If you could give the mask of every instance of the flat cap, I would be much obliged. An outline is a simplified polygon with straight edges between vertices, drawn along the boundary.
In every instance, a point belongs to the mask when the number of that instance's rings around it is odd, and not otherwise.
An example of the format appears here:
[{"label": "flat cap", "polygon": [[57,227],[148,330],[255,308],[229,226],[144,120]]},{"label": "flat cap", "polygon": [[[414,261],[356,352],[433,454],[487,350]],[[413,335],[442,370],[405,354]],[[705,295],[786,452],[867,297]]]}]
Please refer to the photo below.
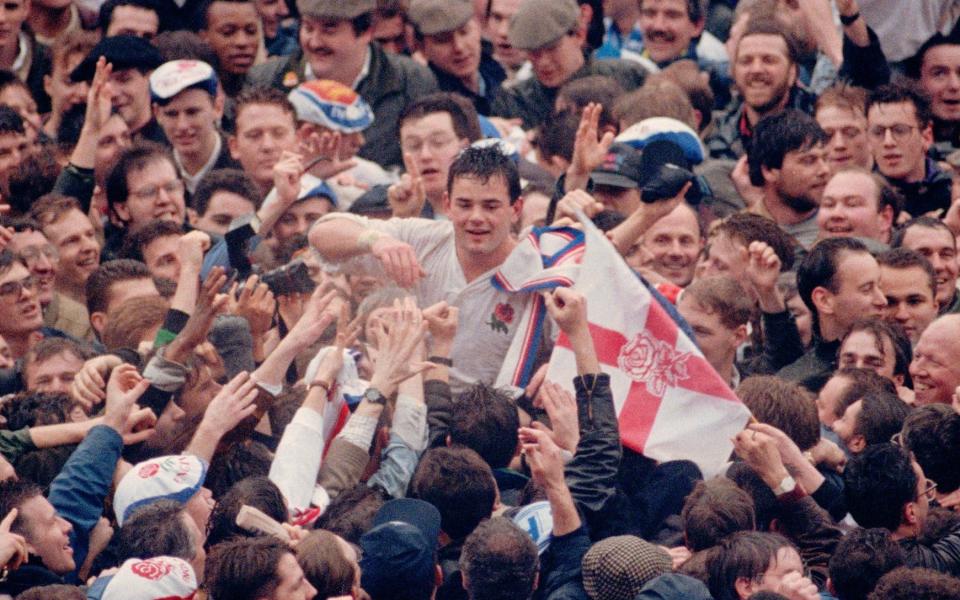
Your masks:
[{"label": "flat cap", "polygon": [[97,44],[71,73],[70,77],[73,82],[91,81],[94,75],[97,62],[101,56],[105,57],[108,63],[112,64],[114,71],[136,68],[145,71],[149,71],[157,68],[164,62],[160,53],[150,42],[141,37],[130,35],[120,35],[103,38]]},{"label": "flat cap", "polygon": [[376,0],[297,0],[296,5],[300,13],[311,17],[344,20],[355,18],[363,14],[371,12],[375,9],[377,4]]},{"label": "flat cap", "polygon": [[457,30],[471,19],[474,14],[473,3],[468,0],[413,0],[408,11],[408,17],[422,35],[433,35]]},{"label": "flat cap", "polygon": [[512,17],[508,37],[509,42],[513,47],[523,50],[534,50],[548,46],[576,28],[579,21],[580,13],[576,0],[524,0],[516,14]]}]

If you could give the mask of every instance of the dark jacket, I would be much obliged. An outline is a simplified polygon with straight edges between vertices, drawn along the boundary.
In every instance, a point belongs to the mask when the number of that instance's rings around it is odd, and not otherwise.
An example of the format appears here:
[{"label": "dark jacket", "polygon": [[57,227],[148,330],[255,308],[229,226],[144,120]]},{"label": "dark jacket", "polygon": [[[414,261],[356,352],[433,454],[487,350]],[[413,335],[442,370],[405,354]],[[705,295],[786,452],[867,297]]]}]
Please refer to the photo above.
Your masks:
[{"label": "dark jacket", "polygon": [[[533,76],[508,88],[502,88],[493,104],[492,111],[493,115],[509,118],[521,118],[525,129],[533,128],[543,123],[553,112],[556,97],[559,88],[548,88]],[[585,64],[567,80],[567,82],[593,75],[601,75],[613,78],[628,92],[642,86],[647,75],[646,69],[638,63],[624,60],[597,60],[587,57]]]},{"label": "dark jacket", "polygon": [[[425,95],[437,91],[437,82],[429,70],[406,57],[387,53],[377,44],[371,44],[369,48],[371,60],[369,74],[360,83],[356,90],[372,108],[375,118],[373,123],[364,133],[367,143],[359,150],[359,155],[386,167],[403,164],[397,131],[400,113],[411,102]],[[277,57],[251,69],[247,77],[247,87],[275,87],[287,93],[305,80],[306,58],[301,49],[288,57]]]},{"label": "dark jacket", "polygon": [[929,568],[955,576],[960,576],[960,526],[957,526],[947,535],[932,545],[928,546],[919,543],[916,538],[907,538],[899,540],[899,544],[904,551],[907,566]]},{"label": "dark jacket", "polygon": [[762,313],[762,326],[764,334],[764,339],[761,353],[737,364],[737,368],[743,377],[754,375],[772,374],[801,358],[804,353],[804,347],[794,317],[788,309],[780,313]]},{"label": "dark jacket", "polygon": [[926,174],[923,180],[918,182],[908,183],[888,178],[888,182],[903,194],[905,200],[904,210],[914,217],[924,215],[932,211],[941,210],[945,211],[951,206],[952,192],[952,179],[932,159],[926,158]]},{"label": "dark jacket", "polygon": [[798,383],[815,394],[819,391],[837,368],[837,354],[840,344],[840,340],[825,343],[815,332],[813,347],[797,360],[779,371],[776,376]]},{"label": "dark jacket", "polygon": [[436,78],[440,91],[460,94],[471,102],[480,115],[490,115],[493,103],[500,90],[502,84],[506,78],[506,70],[493,58],[492,43],[483,40],[481,50],[481,59],[479,67],[479,74],[481,82],[481,93],[475,93],[464,85],[460,79],[440,69],[431,63],[430,68]]}]

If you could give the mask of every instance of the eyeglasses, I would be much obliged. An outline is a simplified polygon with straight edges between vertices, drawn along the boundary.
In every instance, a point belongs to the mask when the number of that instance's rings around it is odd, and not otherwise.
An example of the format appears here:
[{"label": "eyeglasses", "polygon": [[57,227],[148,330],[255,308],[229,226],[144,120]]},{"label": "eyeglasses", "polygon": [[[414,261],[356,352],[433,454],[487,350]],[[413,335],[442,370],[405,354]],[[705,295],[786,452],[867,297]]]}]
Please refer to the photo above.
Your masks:
[{"label": "eyeglasses", "polygon": [[29,246],[22,249],[18,254],[19,258],[29,265],[31,265],[37,261],[41,255],[45,256],[50,262],[56,262],[60,259],[57,250],[54,246],[48,244],[43,246]]},{"label": "eyeglasses", "polygon": [[36,287],[36,280],[33,276],[29,276],[19,281],[12,281],[4,283],[0,286],[0,298],[7,302],[16,302],[21,296],[23,290],[33,291]]},{"label": "eyeglasses", "polygon": [[923,492],[923,496],[929,501],[933,501],[936,498],[935,491],[937,487],[937,483],[933,480],[927,479]]},{"label": "eyeglasses", "polygon": [[181,195],[185,189],[182,180],[176,179],[160,186],[149,186],[136,191],[131,192],[131,196],[143,201],[155,201],[159,196],[160,191],[162,190],[171,196],[176,195]]},{"label": "eyeglasses", "polygon": [[879,141],[884,140],[888,131],[890,132],[893,139],[898,142],[904,141],[912,132],[918,128],[914,126],[903,124],[896,124],[888,127],[877,125],[871,126],[868,130],[868,135],[873,139]]}]

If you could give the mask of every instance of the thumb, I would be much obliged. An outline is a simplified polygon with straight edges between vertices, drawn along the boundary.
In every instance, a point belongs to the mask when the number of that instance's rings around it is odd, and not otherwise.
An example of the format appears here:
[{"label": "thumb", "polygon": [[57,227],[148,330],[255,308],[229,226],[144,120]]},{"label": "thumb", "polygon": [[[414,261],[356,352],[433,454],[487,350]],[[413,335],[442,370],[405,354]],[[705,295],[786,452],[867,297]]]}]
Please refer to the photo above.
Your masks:
[{"label": "thumb", "polygon": [[13,508],[3,519],[0,523],[0,533],[7,533],[11,530],[13,522],[16,520],[18,513],[18,508]]}]

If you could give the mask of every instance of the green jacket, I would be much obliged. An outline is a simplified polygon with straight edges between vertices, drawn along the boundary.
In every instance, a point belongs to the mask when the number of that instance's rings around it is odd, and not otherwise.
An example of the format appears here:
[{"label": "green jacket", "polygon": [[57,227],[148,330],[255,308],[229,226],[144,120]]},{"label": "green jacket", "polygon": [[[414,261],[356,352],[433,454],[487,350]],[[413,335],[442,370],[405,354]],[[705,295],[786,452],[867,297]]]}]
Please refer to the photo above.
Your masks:
[{"label": "green jacket", "polygon": [[[375,118],[373,123],[364,133],[366,142],[359,152],[359,156],[373,161],[385,167],[402,164],[402,155],[399,143],[398,126],[400,113],[409,103],[438,89],[436,79],[429,69],[406,57],[387,53],[377,44],[371,44],[369,48],[371,59],[369,73],[360,83],[356,90],[373,109]],[[304,71],[307,63],[302,50],[298,50],[289,57],[277,57],[255,67],[248,73],[246,87],[274,87],[287,92],[306,80]]]},{"label": "green jacket", "polygon": [[[547,88],[534,75],[529,78],[511,87],[503,87],[494,101],[491,115],[509,118],[521,118],[525,129],[533,128],[543,123],[552,113],[559,88]],[[567,80],[567,82],[593,75],[609,76],[616,81],[628,92],[642,86],[647,75],[646,69],[637,62],[615,59],[595,60],[587,56],[585,64]]]}]

